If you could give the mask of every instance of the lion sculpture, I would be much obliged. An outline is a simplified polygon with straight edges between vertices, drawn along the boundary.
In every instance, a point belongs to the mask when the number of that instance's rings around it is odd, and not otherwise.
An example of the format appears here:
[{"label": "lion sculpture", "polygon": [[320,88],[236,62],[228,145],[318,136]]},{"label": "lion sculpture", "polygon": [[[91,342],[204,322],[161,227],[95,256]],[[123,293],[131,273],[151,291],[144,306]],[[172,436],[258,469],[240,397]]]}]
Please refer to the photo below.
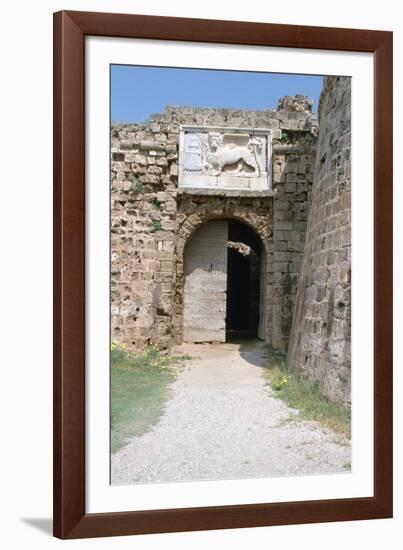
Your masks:
[{"label": "lion sculpture", "polygon": [[236,168],[228,173],[237,174],[243,169],[243,163],[253,169],[255,173],[260,173],[260,169],[256,157],[256,152],[261,153],[263,146],[262,140],[256,137],[249,139],[248,145],[238,145],[222,144],[223,140],[222,135],[217,132],[210,132],[208,135],[208,147],[205,154],[205,168],[211,175],[216,176],[220,174],[226,165],[232,165],[236,164]]}]

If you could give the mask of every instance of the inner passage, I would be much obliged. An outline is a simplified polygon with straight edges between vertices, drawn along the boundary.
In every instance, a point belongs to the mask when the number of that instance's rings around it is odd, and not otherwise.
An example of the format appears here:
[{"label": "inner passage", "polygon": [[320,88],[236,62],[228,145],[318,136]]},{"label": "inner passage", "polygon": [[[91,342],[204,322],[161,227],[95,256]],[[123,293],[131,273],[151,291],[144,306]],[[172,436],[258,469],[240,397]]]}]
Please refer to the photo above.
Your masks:
[{"label": "inner passage", "polygon": [[246,225],[235,220],[228,220],[227,283],[226,310],[226,340],[242,337],[249,337],[253,338],[258,337],[260,292],[260,280],[262,244],[255,232]]}]

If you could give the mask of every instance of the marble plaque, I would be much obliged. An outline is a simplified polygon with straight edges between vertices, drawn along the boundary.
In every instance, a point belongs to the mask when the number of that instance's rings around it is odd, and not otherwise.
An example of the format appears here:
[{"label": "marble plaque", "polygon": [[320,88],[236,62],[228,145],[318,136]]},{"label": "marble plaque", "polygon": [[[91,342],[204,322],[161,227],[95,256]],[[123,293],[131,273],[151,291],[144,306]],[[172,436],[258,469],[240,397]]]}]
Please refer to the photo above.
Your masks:
[{"label": "marble plaque", "polygon": [[271,130],[258,128],[239,128],[219,127],[181,126],[180,133],[179,164],[179,187],[188,188],[238,189],[255,191],[271,189]]},{"label": "marble plaque", "polygon": [[185,134],[184,139],[184,152],[183,167],[185,171],[190,172],[200,172],[202,169],[202,133],[189,133]]}]

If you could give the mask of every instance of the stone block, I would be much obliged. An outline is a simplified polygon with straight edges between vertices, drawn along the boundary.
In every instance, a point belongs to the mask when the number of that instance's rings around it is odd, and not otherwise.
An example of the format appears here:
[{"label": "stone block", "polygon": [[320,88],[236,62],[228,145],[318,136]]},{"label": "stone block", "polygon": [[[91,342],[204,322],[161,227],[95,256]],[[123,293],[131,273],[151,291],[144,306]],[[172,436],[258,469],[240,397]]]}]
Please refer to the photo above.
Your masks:
[{"label": "stone block", "polygon": [[274,272],[277,272],[284,273],[288,271],[288,263],[286,262],[276,262],[275,260],[274,265]]},{"label": "stone block", "polygon": [[135,155],[134,156],[134,162],[137,164],[142,165],[146,165],[147,163],[147,158],[145,155],[137,154]]},{"label": "stone block", "polygon": [[174,231],[176,227],[176,222],[173,220],[163,220],[165,219],[161,220],[161,226],[162,230],[167,231]]},{"label": "stone block", "polygon": [[290,202],[286,200],[275,200],[275,211],[284,211],[289,209],[290,207]]},{"label": "stone block", "polygon": [[275,223],[275,232],[287,230],[292,230],[293,228],[293,222],[291,221],[284,221],[280,220]]},{"label": "stone block", "polygon": [[276,208],[274,211],[274,215],[275,225],[276,225],[278,221],[289,221],[293,219],[293,212],[290,210],[282,211],[278,211]]},{"label": "stone block", "polygon": [[284,191],[287,193],[296,192],[297,190],[297,186],[295,182],[286,182],[284,185]]},{"label": "stone block", "polygon": [[175,154],[177,151],[177,145],[173,143],[169,143],[165,146],[165,150],[167,154]]},{"label": "stone block", "polygon": [[139,149],[142,151],[150,151],[152,150],[156,152],[157,151],[164,151],[166,146],[162,143],[157,143],[156,141],[152,140],[142,140],[139,145]]},{"label": "stone block", "polygon": [[130,170],[130,165],[126,162],[112,162],[112,170],[116,172],[129,172]]},{"label": "stone block", "polygon": [[170,175],[173,176],[178,176],[179,170],[178,165],[174,163],[170,165]]},{"label": "stone block", "polygon": [[162,172],[162,168],[158,166],[152,165],[148,168],[148,173],[151,174],[156,174],[160,175]]}]

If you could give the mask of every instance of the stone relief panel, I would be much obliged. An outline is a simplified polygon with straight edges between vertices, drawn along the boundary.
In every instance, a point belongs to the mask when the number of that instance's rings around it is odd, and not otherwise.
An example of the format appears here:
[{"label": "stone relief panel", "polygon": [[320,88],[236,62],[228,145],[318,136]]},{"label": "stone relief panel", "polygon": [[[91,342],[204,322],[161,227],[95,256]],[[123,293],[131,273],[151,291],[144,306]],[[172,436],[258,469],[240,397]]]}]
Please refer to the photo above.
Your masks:
[{"label": "stone relief panel", "polygon": [[267,129],[181,126],[180,133],[179,164],[179,187],[186,188],[202,188],[255,190],[271,190],[271,130]]},{"label": "stone relief panel", "polygon": [[183,169],[187,172],[200,172],[202,169],[202,157],[203,143],[201,134],[197,133],[189,133],[184,136],[184,150]]}]

